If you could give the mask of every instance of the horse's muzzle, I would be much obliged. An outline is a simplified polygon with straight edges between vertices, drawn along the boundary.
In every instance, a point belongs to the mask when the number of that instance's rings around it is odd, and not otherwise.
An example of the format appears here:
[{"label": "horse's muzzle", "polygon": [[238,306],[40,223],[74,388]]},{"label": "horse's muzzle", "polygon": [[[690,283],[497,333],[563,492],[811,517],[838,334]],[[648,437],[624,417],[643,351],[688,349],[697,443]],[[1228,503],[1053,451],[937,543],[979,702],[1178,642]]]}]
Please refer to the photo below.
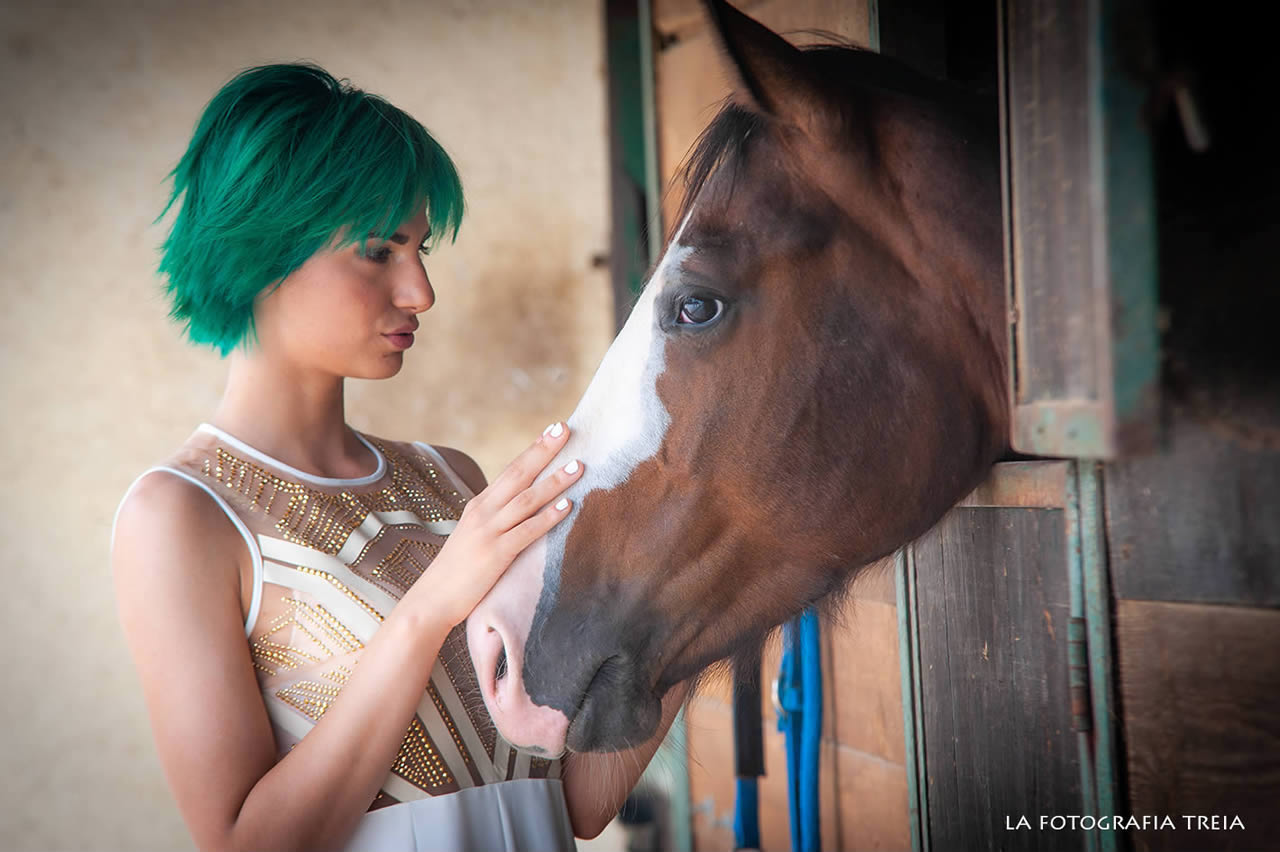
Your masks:
[{"label": "horse's muzzle", "polygon": [[639,745],[653,736],[660,721],[662,702],[646,687],[647,681],[626,656],[619,654],[603,660],[570,721],[567,738],[568,747],[577,752],[618,751]]}]

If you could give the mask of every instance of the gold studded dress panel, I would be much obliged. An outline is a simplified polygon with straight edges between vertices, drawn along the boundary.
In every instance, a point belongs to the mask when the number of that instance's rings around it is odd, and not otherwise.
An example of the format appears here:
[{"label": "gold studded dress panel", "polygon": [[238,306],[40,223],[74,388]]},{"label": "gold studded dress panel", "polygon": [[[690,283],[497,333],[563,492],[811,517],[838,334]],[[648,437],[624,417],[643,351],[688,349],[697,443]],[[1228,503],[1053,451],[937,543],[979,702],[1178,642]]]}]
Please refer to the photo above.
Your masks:
[{"label": "gold studded dress panel", "polygon": [[[351,480],[321,479],[287,467],[209,425],[202,425],[169,465],[204,481],[228,504],[253,540],[260,594],[256,618],[247,628],[251,654],[281,756],[301,739],[339,696],[369,639],[392,608],[439,552],[471,494],[431,447],[360,436],[378,459],[377,469],[369,476]],[[399,752],[373,808],[508,780],[559,777],[560,764],[520,754],[498,735],[481,701],[463,627],[451,631],[433,667],[430,682],[405,735]]]}]

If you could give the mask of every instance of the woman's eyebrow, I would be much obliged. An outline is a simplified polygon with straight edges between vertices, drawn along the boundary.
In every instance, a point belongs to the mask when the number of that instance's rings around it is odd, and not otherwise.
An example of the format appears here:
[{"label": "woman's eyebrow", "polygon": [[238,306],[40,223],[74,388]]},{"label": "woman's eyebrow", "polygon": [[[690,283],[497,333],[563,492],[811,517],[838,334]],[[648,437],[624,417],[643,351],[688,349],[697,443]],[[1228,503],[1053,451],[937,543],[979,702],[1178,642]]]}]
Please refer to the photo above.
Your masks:
[{"label": "woman's eyebrow", "polygon": [[[406,244],[409,240],[408,236],[400,232],[396,232],[388,238],[391,241],[401,245]],[[423,242],[430,238],[431,234],[431,230],[429,228],[423,238]],[[376,233],[369,233],[368,238],[372,239],[377,238]]]}]

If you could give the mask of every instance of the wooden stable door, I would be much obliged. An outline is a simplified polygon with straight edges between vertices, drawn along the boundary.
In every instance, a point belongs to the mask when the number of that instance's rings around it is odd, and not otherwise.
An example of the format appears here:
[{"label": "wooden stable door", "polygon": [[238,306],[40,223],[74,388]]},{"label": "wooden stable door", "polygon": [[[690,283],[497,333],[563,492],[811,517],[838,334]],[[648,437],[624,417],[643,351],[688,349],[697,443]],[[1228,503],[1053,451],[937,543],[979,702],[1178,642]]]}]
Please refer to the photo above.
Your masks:
[{"label": "wooden stable door", "polygon": [[[904,549],[900,604],[904,611],[904,693],[908,739],[913,755],[913,846],[925,849],[1077,850],[1090,848],[1082,829],[1041,825],[1042,816],[1095,814],[1113,804],[1113,788],[1094,771],[1107,741],[1106,709],[1090,700],[1089,639],[1106,644],[1105,597],[1098,595],[1101,577],[1087,583],[1087,571],[1098,569],[1096,533],[1099,525],[1096,471],[1073,462],[1047,461],[997,464],[990,478],[923,537]],[[1090,584],[1103,607],[1090,611]]]}]

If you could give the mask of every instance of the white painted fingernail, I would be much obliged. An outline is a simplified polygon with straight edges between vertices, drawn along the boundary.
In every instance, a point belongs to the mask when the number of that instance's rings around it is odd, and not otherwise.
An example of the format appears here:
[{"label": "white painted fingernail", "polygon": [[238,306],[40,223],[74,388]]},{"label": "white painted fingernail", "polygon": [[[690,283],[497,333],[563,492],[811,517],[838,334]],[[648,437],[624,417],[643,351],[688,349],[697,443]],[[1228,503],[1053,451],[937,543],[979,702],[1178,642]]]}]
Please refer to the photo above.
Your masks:
[{"label": "white painted fingernail", "polygon": [[548,435],[551,431],[557,424],[554,423],[547,426],[544,430],[542,434],[544,436]]},{"label": "white painted fingernail", "polygon": [[579,464],[577,460],[573,460],[568,464],[564,467],[564,472],[571,475],[576,473],[579,468]]},{"label": "white painted fingernail", "polygon": [[563,433],[564,429],[562,423],[558,422],[554,424],[549,433],[551,437],[556,438],[560,437]]},{"label": "white painted fingernail", "polygon": [[566,498],[562,498],[555,504],[555,508],[560,511],[563,511],[568,508],[569,502]]}]

